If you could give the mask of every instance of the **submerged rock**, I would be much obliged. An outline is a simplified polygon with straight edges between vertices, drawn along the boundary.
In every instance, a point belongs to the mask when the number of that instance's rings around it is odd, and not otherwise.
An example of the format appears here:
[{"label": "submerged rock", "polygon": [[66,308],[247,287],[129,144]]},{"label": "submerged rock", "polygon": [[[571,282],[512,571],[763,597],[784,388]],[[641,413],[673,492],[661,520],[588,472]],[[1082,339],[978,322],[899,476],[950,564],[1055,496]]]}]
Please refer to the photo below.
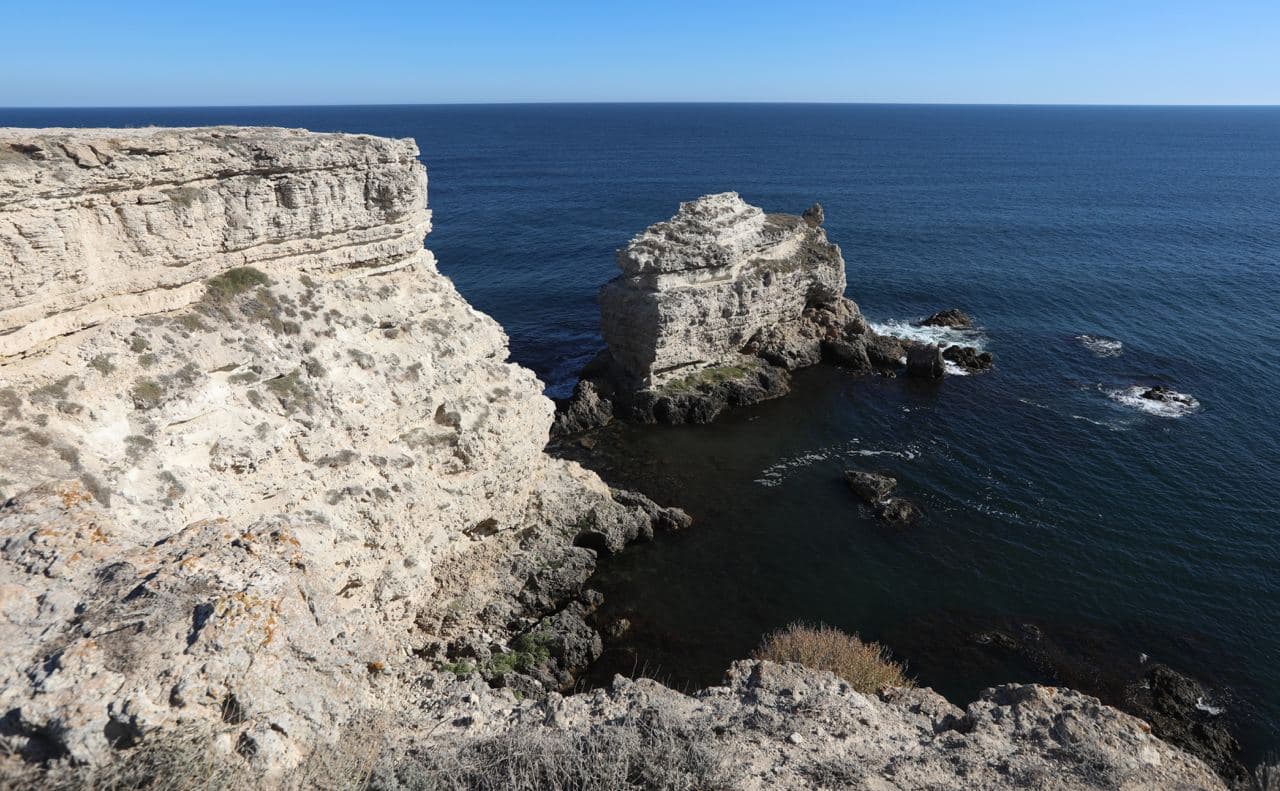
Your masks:
[{"label": "submerged rock", "polygon": [[957,329],[969,329],[973,327],[973,322],[970,316],[958,308],[952,308],[935,313],[919,322],[919,326],[938,327],[947,327]]},{"label": "submerged rock", "polygon": [[877,506],[877,515],[885,522],[898,527],[904,527],[912,525],[920,519],[922,514],[919,508],[910,501],[900,497],[890,497],[879,502]]},{"label": "submerged rock", "polygon": [[943,359],[950,361],[968,371],[975,372],[990,370],[994,364],[993,356],[988,352],[978,352],[974,347],[968,346],[951,345],[942,352]]},{"label": "submerged rock", "polygon": [[1198,402],[1192,397],[1164,386],[1157,385],[1142,392],[1139,397],[1149,400],[1191,407],[1198,406]]},{"label": "submerged rock", "polygon": [[861,498],[869,504],[875,504],[886,498],[897,485],[897,479],[884,474],[852,469],[844,470],[844,477],[850,488]]}]

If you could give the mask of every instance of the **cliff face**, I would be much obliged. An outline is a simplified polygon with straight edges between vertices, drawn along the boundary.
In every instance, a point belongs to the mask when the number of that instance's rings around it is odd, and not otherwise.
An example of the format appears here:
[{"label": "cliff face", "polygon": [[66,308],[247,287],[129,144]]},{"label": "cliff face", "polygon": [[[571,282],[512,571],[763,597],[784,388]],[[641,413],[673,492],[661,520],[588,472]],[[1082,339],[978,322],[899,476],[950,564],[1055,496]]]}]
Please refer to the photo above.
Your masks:
[{"label": "cliff face", "polygon": [[787,393],[790,383],[789,371],[827,360],[861,370],[897,368],[905,352],[900,342],[871,333],[856,304],[845,297],[845,264],[838,246],[829,242],[822,226],[823,210],[817,203],[802,215],[768,214],[731,192],[704,196],[681,204],[675,217],[648,227],[617,254],[621,275],[603,286],[599,294],[602,333],[608,347],[583,371],[573,397],[563,407],[556,421],[556,433],[572,433],[600,426],[616,416],[640,422],[710,422],[727,407],[747,405]]},{"label": "cliff face", "polygon": [[[827,674],[759,662],[736,665],[725,686],[688,696],[649,682],[615,681],[614,689],[564,697],[552,693],[601,650],[588,616],[600,596],[582,588],[599,553],[689,520],[636,494],[610,490],[592,472],[543,454],[553,411],[533,373],[507,362],[506,335],[466,303],[420,244],[428,225],[424,172],[412,142],[281,130],[224,128],[193,130],[0,130],[0,455],[0,782],[8,782],[12,750],[28,760],[62,757],[98,765],[176,731],[211,735],[223,759],[275,779],[314,750],[352,751],[345,727],[367,715],[383,723],[366,749],[393,747],[382,772],[461,748],[551,731],[580,746],[610,728],[649,734],[665,720],[698,736],[745,788],[805,787],[819,783],[909,788],[945,787],[961,775],[985,786],[1220,788],[1202,764],[1152,738],[1142,724],[1076,694],[1025,687],[995,692],[962,713],[929,691],[861,695]],[[775,264],[808,245],[826,262],[838,253],[810,226],[737,212],[702,246],[726,253],[735,283],[790,275]],[[762,356],[830,344],[814,328],[855,326],[837,298],[825,326],[795,297],[802,320],[756,331],[730,314],[712,323],[730,347],[751,332]],[[633,245],[634,285],[670,277],[760,304],[763,295],[672,264],[664,241]],[[664,361],[705,358],[721,347],[686,343],[669,321],[658,325]],[[839,294],[840,274],[796,280],[821,300]]]},{"label": "cliff face", "polygon": [[[617,548],[667,515],[639,497],[621,504],[593,474],[543,454],[553,410],[533,373],[509,362],[502,328],[464,302],[421,244],[426,228],[425,173],[412,142],[281,130],[228,128],[195,130],[0,131],[0,323],[0,493],[12,499],[0,511],[0,709],[28,747],[88,760],[175,722],[235,716],[247,752],[285,760],[297,744],[332,736],[345,715],[383,700],[386,687],[456,650],[484,660],[491,647],[553,615],[560,630],[587,634],[578,662],[592,658],[584,607],[559,611],[591,572],[595,553],[572,542]],[[527,671],[552,687],[566,680],[571,662],[555,656]]]},{"label": "cliff face", "polygon": [[21,130],[0,130],[0,242],[9,283],[0,293],[0,356],[25,353],[42,341],[110,319],[176,309],[200,298],[203,280],[233,267],[267,265],[277,270],[319,272],[393,264],[417,251],[430,228],[425,175],[412,141],[358,136],[324,136],[283,129],[213,129],[193,130],[49,130],[37,136]]}]

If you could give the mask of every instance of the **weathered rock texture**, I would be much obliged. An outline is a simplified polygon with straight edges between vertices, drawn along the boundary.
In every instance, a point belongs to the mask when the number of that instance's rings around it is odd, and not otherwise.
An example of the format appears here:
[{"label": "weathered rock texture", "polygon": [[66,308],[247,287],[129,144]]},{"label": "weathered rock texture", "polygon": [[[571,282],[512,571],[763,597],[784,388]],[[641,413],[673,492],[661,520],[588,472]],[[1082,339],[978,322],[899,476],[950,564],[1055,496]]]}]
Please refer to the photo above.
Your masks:
[{"label": "weathered rock texture", "polygon": [[425,181],[413,141],[364,136],[339,138],[278,129],[212,129],[192,130],[47,130],[36,136],[24,130],[0,130],[0,250],[4,250],[7,287],[0,291],[0,357],[29,352],[41,341],[124,315],[139,315],[178,308],[201,297],[203,280],[238,265],[269,266],[278,271],[327,272],[392,264],[418,251],[430,225]]},{"label": "weathered rock texture", "polygon": [[[821,226],[823,211],[816,205],[802,215],[766,214],[734,193],[722,193],[683,203],[675,217],[647,228],[617,254],[621,275],[601,288],[602,333],[609,348],[582,374],[591,387],[568,401],[556,427],[566,434],[606,422],[615,415],[644,422],[708,422],[726,407],[754,403],[789,391],[788,371],[821,361],[826,342],[861,345],[869,333],[856,305],[845,298],[845,265],[838,246],[829,242]],[[839,362],[862,367],[872,366],[866,354],[851,353]]]},{"label": "weathered rock texture", "polygon": [[743,201],[736,193],[721,193],[682,204],[676,217],[647,228],[617,254],[622,275],[601,289],[602,332],[612,356],[630,376],[649,386],[672,379],[680,369],[714,366],[739,351],[761,330],[799,320],[806,306],[831,304],[843,297],[846,283],[843,259],[837,246],[828,242],[824,230],[794,215],[767,214]]},{"label": "weathered rock texture", "polygon": [[[747,405],[786,394],[790,386],[789,371],[826,361],[859,371],[897,372],[917,342],[879,335],[871,330],[854,302],[846,297],[845,263],[838,246],[830,242],[821,226],[825,215],[818,203],[800,215],[768,214],[729,191],[682,203],[676,216],[647,228],[617,253],[620,275],[600,289],[601,327],[607,346],[582,372],[575,394],[560,405],[553,433],[572,434],[603,425],[616,417],[639,422],[708,423],[728,407]],[[964,367],[970,358],[961,356],[955,361]]]},{"label": "weathered rock texture", "polygon": [[[279,774],[319,744],[338,741],[348,721],[380,714],[379,738],[421,755],[524,728],[614,728],[628,712],[673,718],[718,743],[746,789],[854,785],[907,788],[979,786],[1218,788],[1202,764],[1152,738],[1142,724],[1079,695],[1029,687],[998,690],[961,713],[930,692],[897,692],[884,699],[856,694],[829,675],[765,664],[739,664],[726,685],[689,697],[649,682],[618,682],[613,689],[563,698],[552,692],[601,650],[588,618],[600,595],[582,587],[598,556],[658,530],[685,528],[689,518],[634,494],[609,490],[592,472],[543,454],[553,410],[532,373],[506,361],[506,336],[492,320],[469,307],[420,244],[426,224],[424,172],[412,142],[262,129],[0,132],[1,315],[6,331],[0,371],[0,785],[16,754],[96,763],[183,726],[213,734],[228,758]],[[773,243],[821,248],[813,211],[805,224],[747,220]],[[815,279],[810,294],[837,301],[787,307],[848,317],[836,280]],[[729,321],[718,332],[732,346],[761,328]]]},{"label": "weathered rock texture", "polygon": [[[28,750],[96,760],[110,744],[127,745],[159,727],[200,719],[236,721],[242,751],[276,763],[296,756],[295,745],[336,736],[335,724],[359,708],[376,708],[390,679],[421,674],[454,650],[482,661],[521,631],[536,629],[542,643],[521,668],[527,678],[559,686],[594,645],[583,624],[590,603],[563,610],[592,570],[595,554],[681,520],[639,497],[617,499],[593,473],[543,454],[553,410],[532,372],[510,363],[502,328],[467,305],[421,245],[426,228],[425,173],[413,142],[282,130],[225,128],[194,130],[0,132],[0,323],[0,502],[0,623],[0,706],[4,731]],[[579,635],[572,651],[558,650],[562,634]]]},{"label": "weathered rock texture", "polygon": [[[716,765],[716,779],[734,789],[1055,789],[1144,789],[1165,791],[1226,788],[1202,762],[1152,736],[1148,724],[1071,690],[1033,685],[1010,685],[991,689],[962,710],[928,689],[888,689],[877,695],[862,694],[829,673],[767,662],[736,662],[723,685],[685,696],[650,680],[616,678],[611,688],[565,698],[517,701],[485,694],[461,695],[429,716],[448,725],[436,733],[440,744],[423,758],[428,765],[449,754],[449,748],[520,731],[564,732],[602,741],[609,729],[644,728],[681,732],[703,752],[704,762]],[[655,754],[650,760],[659,766],[671,758]]]}]

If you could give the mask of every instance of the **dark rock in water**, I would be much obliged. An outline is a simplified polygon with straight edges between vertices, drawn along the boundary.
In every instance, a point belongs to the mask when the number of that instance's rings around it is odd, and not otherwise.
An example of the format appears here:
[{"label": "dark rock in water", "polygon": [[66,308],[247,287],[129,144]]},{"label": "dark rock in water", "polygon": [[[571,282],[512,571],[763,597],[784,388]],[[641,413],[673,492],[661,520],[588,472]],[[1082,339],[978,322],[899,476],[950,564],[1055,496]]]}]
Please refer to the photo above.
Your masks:
[{"label": "dark rock in water", "polygon": [[891,497],[880,502],[877,511],[878,516],[887,523],[900,527],[908,526],[916,522],[922,515],[918,507],[906,499],[897,497]]},{"label": "dark rock in water", "polygon": [[983,371],[991,369],[994,363],[993,356],[988,352],[978,352],[974,347],[953,345],[946,348],[943,352],[943,358],[969,371]]},{"label": "dark rock in water", "polygon": [[861,498],[868,503],[875,504],[886,498],[896,486],[897,482],[893,477],[878,473],[849,469],[844,471],[844,477],[850,488]]},{"label": "dark rock in water", "polygon": [[935,313],[920,322],[918,326],[929,326],[948,327],[958,329],[970,329],[973,325],[972,318],[958,308],[952,308]]},{"label": "dark rock in water", "polygon": [[929,344],[914,344],[907,348],[907,376],[915,378],[930,379],[942,379],[945,370],[943,354],[937,345]]},{"label": "dark rock in water", "polygon": [[906,348],[900,340],[889,336],[870,334],[866,343],[866,352],[872,366],[880,370],[893,370],[898,368],[906,354]]},{"label": "dark rock in water", "polygon": [[573,394],[568,400],[558,406],[557,411],[551,432],[553,436],[561,436],[578,433],[603,426],[609,423],[613,417],[613,404],[609,399],[601,395],[599,386],[590,379],[581,379],[575,386]]},{"label": "dark rock in water", "polygon": [[1199,682],[1164,665],[1155,665],[1147,673],[1143,684],[1133,689],[1124,708],[1148,721],[1156,735],[1202,759],[1229,783],[1246,781],[1249,774],[1237,758],[1241,746],[1233,735],[1222,712],[1215,713],[1211,710],[1209,693]]},{"label": "dark rock in water", "polygon": [[746,366],[721,366],[696,372],[685,378],[633,394],[626,406],[626,417],[634,422],[678,424],[691,423],[709,423],[727,408],[750,405],[786,394],[790,389],[790,377],[786,370],[763,362]]},{"label": "dark rock in water", "polygon": [[1163,386],[1157,385],[1141,393],[1141,398],[1168,403],[1174,403],[1189,406],[1194,405],[1195,401],[1192,397]]},{"label": "dark rock in water", "polygon": [[823,340],[821,348],[825,359],[836,365],[861,371],[869,370],[873,367],[868,352],[867,343],[862,339],[849,340],[842,338],[833,340]]},{"label": "dark rock in water", "polygon": [[815,203],[801,214],[805,222],[812,227],[816,227],[822,225],[825,218],[823,208],[820,203]]}]

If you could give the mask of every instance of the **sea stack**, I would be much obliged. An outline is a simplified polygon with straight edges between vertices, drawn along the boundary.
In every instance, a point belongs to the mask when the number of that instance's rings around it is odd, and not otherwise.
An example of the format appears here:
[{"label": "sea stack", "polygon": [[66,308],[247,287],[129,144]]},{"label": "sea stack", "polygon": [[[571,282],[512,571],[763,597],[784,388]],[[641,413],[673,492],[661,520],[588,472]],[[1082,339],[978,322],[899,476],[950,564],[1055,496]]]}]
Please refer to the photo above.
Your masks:
[{"label": "sea stack", "polygon": [[559,428],[566,432],[587,428],[606,413],[593,407],[602,399],[611,402],[610,414],[641,422],[708,422],[729,406],[748,404],[787,393],[790,371],[827,359],[866,369],[884,355],[868,355],[863,347],[873,338],[855,303],[845,297],[845,263],[839,247],[826,238],[822,206],[815,204],[800,215],[767,213],[730,191],[682,203],[676,215],[643,231],[616,255],[621,274],[602,288],[600,295],[602,333],[608,348],[585,370],[578,394],[562,411]]}]

